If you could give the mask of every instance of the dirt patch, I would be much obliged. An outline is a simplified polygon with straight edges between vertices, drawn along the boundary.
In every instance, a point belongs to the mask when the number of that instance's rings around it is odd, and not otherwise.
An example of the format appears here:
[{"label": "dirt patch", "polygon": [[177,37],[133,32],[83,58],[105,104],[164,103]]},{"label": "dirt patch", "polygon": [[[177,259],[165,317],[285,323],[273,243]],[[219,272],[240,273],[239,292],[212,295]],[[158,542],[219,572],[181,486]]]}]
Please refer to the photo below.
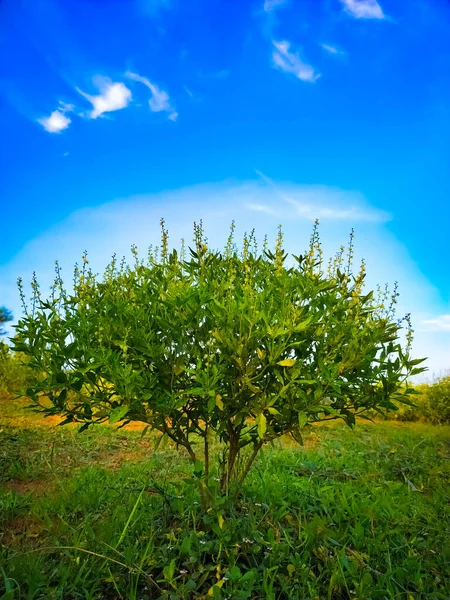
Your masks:
[{"label": "dirt patch", "polygon": [[119,450],[113,453],[104,453],[99,456],[97,460],[100,465],[113,470],[118,470],[123,464],[131,462],[136,463],[142,462],[149,459],[151,455],[148,449],[144,448],[141,450]]},{"label": "dirt patch", "polygon": [[21,480],[10,480],[5,483],[6,490],[15,492],[16,493],[22,495],[32,494],[37,496],[41,496],[54,488],[54,482],[47,480],[19,481]]},{"label": "dirt patch", "polygon": [[[8,416],[2,418],[2,421],[9,426],[25,428],[48,427],[54,427],[58,425],[63,421],[63,418],[57,415],[53,415],[46,418],[37,416],[31,412],[30,415],[26,415]],[[67,425],[70,427],[75,425]]]},{"label": "dirt patch", "polygon": [[[10,426],[27,428],[44,427],[56,427],[66,418],[58,415],[52,415],[48,417],[42,417],[30,411],[30,414],[7,415],[1,418],[5,423]],[[140,422],[133,422],[121,427],[118,425],[111,425],[112,428],[128,431],[142,432],[148,424]],[[81,426],[81,423],[71,423],[64,426],[67,427],[77,428]],[[103,424],[108,426],[108,422]]]},{"label": "dirt patch", "polygon": [[135,421],[137,422],[132,422],[121,428],[127,431],[143,431],[148,424],[146,423]]},{"label": "dirt patch", "polygon": [[8,520],[5,524],[4,530],[0,538],[2,544],[7,547],[12,548],[18,548],[30,544],[30,542],[37,542],[44,532],[41,521],[30,515]]}]

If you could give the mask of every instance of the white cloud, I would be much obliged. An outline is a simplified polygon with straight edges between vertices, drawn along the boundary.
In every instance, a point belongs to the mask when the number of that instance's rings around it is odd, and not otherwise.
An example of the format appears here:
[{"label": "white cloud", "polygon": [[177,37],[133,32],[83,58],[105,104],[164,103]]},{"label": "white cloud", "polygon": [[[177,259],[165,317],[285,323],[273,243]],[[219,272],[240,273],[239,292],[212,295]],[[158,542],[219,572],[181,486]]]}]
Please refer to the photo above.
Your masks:
[{"label": "white cloud", "polygon": [[72,112],[75,108],[73,104],[69,104],[62,101],[59,101],[59,106],[56,110],[52,112],[50,116],[37,119],[37,122],[43,126],[45,130],[51,133],[59,133],[64,130],[68,128],[72,120],[64,114],[68,112]]},{"label": "white cloud", "polygon": [[304,62],[300,57],[298,52],[290,52],[290,43],[287,41],[272,41],[275,48],[272,55],[273,62],[276,68],[285,72],[293,74],[299,79],[303,81],[314,82],[320,77],[320,74],[316,73],[312,66]]},{"label": "white cloud", "polygon": [[334,46],[327,44],[321,44],[322,48],[328,52],[329,53],[335,55],[343,54],[343,52],[338,49]]},{"label": "white cloud", "polygon": [[105,113],[119,110],[127,107],[132,98],[131,91],[121,82],[112,82],[112,80],[106,77],[99,76],[92,80],[101,93],[97,95],[90,95],[77,88],[77,91],[91,103],[94,108],[89,112],[87,116],[92,119],[96,119]]},{"label": "white cloud", "polygon": [[170,113],[168,118],[174,122],[178,116],[178,113],[173,108],[171,104],[169,94],[165,91],[160,89],[157,85],[153,83],[147,78],[132,72],[127,72],[125,77],[141,83],[147,87],[151,91],[151,96],[148,102],[151,110],[154,112],[158,112],[165,111]]},{"label": "white cloud", "polygon": [[[170,235],[170,244],[179,247],[180,238],[185,238],[188,246],[192,237],[192,222],[202,219],[211,247],[223,247],[228,236],[228,224],[235,218],[238,238],[255,227],[261,245],[265,233],[272,244],[275,239],[279,222],[283,224],[285,246],[288,252],[303,254],[308,245],[312,225],[311,220],[313,212],[323,217],[320,228],[325,258],[333,256],[341,244],[346,244],[351,227],[355,226],[355,263],[364,255],[367,265],[367,286],[370,290],[378,283],[399,281],[400,298],[397,307],[397,316],[411,312],[416,331],[413,354],[417,357],[429,356],[427,365],[432,373],[450,368],[449,330],[429,331],[422,324],[423,320],[439,320],[432,315],[445,315],[444,325],[449,314],[437,291],[420,271],[404,246],[384,223],[383,213],[369,204],[362,194],[325,186],[308,186],[291,183],[270,183],[262,179],[238,184],[208,184],[146,196],[124,198],[95,207],[79,210],[26,244],[9,263],[0,266],[0,299],[18,317],[22,314],[15,281],[20,275],[27,286],[32,272],[36,270],[43,291],[52,284],[54,259],[59,258],[65,280],[70,285],[73,266],[86,247],[93,272],[101,272],[113,253],[129,255],[130,244],[136,243],[143,257],[149,244],[159,245],[159,218],[165,215]],[[289,199],[311,207],[304,216]],[[349,218],[326,218],[326,208]]]},{"label": "white cloud", "polygon": [[346,12],[356,18],[369,19],[384,19],[385,15],[381,7],[376,0],[341,0],[341,2],[344,6]]},{"label": "white cloud", "polygon": [[265,0],[263,7],[264,11],[266,12],[270,12],[274,10],[277,7],[283,4],[285,0]]},{"label": "white cloud", "polygon": [[45,130],[51,133],[59,133],[64,130],[68,128],[72,120],[64,114],[59,110],[54,110],[49,117],[40,118],[36,120],[43,126]]},{"label": "white cloud", "polygon": [[[426,319],[422,321],[422,324],[425,325],[426,329],[430,331],[446,331],[450,332],[450,314],[445,314],[432,319]],[[450,363],[449,366],[450,368]]]}]

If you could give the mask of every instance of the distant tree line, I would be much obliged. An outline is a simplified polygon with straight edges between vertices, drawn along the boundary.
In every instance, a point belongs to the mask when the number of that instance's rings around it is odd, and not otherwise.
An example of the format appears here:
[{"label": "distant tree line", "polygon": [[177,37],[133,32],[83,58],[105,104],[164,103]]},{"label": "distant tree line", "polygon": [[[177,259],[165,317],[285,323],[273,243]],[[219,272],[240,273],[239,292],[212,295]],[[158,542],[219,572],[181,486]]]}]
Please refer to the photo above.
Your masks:
[{"label": "distant tree line", "polygon": [[0,335],[4,335],[6,332],[4,328],[4,324],[12,320],[13,317],[11,312],[6,308],[4,307],[0,307]]}]

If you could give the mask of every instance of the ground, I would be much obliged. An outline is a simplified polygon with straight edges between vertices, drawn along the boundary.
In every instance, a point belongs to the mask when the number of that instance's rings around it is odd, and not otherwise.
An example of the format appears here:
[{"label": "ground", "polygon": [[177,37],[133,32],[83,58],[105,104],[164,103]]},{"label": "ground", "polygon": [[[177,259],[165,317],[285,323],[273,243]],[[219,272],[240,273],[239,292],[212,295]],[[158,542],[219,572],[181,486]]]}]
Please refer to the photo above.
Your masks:
[{"label": "ground", "polygon": [[201,510],[190,467],[185,456],[170,446],[154,451],[153,438],[140,431],[103,426],[79,434],[73,426],[56,427],[57,419],[45,420],[24,410],[22,406],[5,397],[0,403],[0,599],[98,599],[201,598],[338,599],[405,598],[450,599],[450,503],[450,428],[397,422],[373,423],[359,422],[353,431],[341,423],[307,429],[303,448],[286,440],[266,449],[246,483],[235,506],[220,500],[206,516]]}]

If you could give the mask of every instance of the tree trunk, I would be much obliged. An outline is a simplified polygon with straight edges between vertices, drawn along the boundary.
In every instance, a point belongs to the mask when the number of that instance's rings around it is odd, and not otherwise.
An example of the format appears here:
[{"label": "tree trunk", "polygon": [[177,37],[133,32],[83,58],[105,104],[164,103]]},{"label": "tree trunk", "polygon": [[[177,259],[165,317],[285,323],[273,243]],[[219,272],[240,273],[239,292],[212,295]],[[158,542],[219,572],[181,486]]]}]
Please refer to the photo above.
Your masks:
[{"label": "tree trunk", "polygon": [[229,440],[228,459],[224,463],[222,468],[221,487],[221,491],[225,492],[228,490],[232,477],[236,461],[239,454],[239,440],[231,425],[229,428]]}]

